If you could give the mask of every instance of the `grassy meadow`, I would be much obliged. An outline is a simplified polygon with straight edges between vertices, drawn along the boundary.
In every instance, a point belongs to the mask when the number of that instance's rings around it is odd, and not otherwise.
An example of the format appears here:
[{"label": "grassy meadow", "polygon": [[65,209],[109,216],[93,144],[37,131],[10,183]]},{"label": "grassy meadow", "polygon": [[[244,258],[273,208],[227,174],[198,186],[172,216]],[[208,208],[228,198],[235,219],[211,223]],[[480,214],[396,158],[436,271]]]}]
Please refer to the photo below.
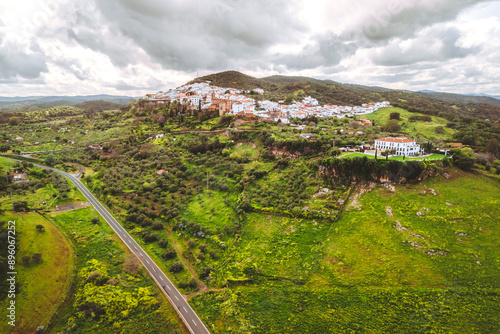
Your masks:
[{"label": "grassy meadow", "polygon": [[[179,328],[179,319],[167,300],[160,291],[144,269],[139,265],[135,271],[127,270],[124,263],[132,258],[130,252],[92,207],[56,214],[51,214],[49,219],[53,220],[69,238],[75,247],[77,271],[71,290],[66,300],[59,308],[50,326],[50,332],[54,333],[62,331],[82,333],[168,333]],[[94,282],[89,279],[90,275],[96,271],[100,273],[99,277],[104,278],[101,283]],[[98,302],[104,313],[99,314],[99,309],[86,309],[94,302]],[[91,222],[91,218],[101,218],[96,225]]]},{"label": "grassy meadow", "polygon": [[[64,299],[69,289],[75,267],[74,249],[69,241],[57,227],[37,213],[17,214],[8,213],[2,217],[3,221],[12,220],[16,221],[17,265],[17,279],[20,284],[19,291],[16,296],[16,312],[18,316],[16,320],[15,333],[33,333],[39,325],[47,326],[58,306]],[[14,329],[3,320],[0,324],[0,333],[10,333]],[[22,258],[26,256],[31,257],[36,253],[42,254],[42,259],[39,263],[32,259],[26,262]],[[43,231],[38,231],[36,225],[44,225]],[[2,302],[2,310],[6,304],[7,299]]]},{"label": "grassy meadow", "polygon": [[[400,132],[405,134],[411,137],[424,138],[431,140],[453,141],[452,137],[456,130],[445,127],[450,122],[443,118],[435,116],[431,116],[432,122],[417,121],[411,122],[407,119],[411,116],[426,116],[423,114],[411,112],[401,108],[389,107],[391,108],[383,108],[378,110],[373,113],[365,115],[363,117],[375,123],[375,125],[385,125],[390,118],[390,114],[396,112],[400,114],[400,122],[401,128]],[[436,133],[435,128],[440,125],[444,128],[441,134]]]},{"label": "grassy meadow", "polygon": [[377,185],[372,191],[357,198],[354,206],[349,206],[336,223],[328,224],[309,221],[287,221],[283,218],[249,216],[239,243],[235,248],[234,263],[243,268],[253,266],[272,276],[297,277],[305,280],[266,280],[258,284],[239,285],[229,290],[214,291],[192,298],[190,302],[212,328],[213,333],[450,333],[492,333],[500,330],[500,250],[496,246],[500,237],[499,211],[500,185],[489,178],[454,170],[449,179],[443,177],[431,178],[419,184],[395,186],[395,191]]}]

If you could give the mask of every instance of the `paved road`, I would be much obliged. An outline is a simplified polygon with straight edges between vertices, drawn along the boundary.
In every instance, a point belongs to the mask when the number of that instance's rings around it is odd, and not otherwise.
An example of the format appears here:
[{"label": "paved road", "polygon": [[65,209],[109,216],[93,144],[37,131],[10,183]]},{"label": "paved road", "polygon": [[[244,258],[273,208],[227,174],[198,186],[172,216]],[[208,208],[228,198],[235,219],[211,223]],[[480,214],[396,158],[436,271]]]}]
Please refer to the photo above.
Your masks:
[{"label": "paved road", "polygon": [[135,255],[136,255],[170,301],[192,334],[205,334],[209,332],[203,323],[178,290],[156,264],[140,246],[105,208],[80,181],[77,177],[57,169],[35,164],[35,166],[54,171],[69,179],[81,192]]}]

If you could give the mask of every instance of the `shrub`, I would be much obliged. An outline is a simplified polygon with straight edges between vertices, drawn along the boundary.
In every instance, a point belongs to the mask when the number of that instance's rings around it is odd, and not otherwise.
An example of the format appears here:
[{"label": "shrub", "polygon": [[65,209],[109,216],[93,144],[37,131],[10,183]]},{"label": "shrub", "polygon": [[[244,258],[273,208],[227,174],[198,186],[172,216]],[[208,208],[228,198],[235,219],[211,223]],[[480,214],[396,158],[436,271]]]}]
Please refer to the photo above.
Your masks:
[{"label": "shrub", "polygon": [[386,124],[384,128],[384,131],[394,133],[396,133],[400,131],[400,126],[398,120],[394,119],[390,119]]},{"label": "shrub", "polygon": [[183,270],[184,269],[182,264],[180,262],[176,261],[170,266],[169,271],[173,273],[177,273]]},{"label": "shrub", "polygon": [[101,273],[98,271],[94,271],[90,273],[87,278],[87,281],[91,282],[95,282],[96,281],[100,278],[101,278]]},{"label": "shrub", "polygon": [[168,245],[168,240],[164,238],[165,239],[161,239],[159,242],[159,246],[162,248],[166,248]]},{"label": "shrub", "polygon": [[451,152],[453,156],[453,164],[462,169],[467,171],[471,169],[474,165],[475,161],[475,155],[472,149],[471,149],[467,147],[466,148],[458,149],[458,148],[451,151]]},{"label": "shrub", "polygon": [[436,128],[434,129],[437,134],[443,134],[444,132],[444,127],[442,126],[436,126],[438,127],[434,127]]},{"label": "shrub", "polygon": [[390,119],[393,120],[400,120],[400,113],[396,112],[394,112],[390,114]]},{"label": "shrub", "polygon": [[132,275],[135,275],[139,273],[140,273],[141,266],[140,268],[140,263],[138,260],[135,256],[130,256],[124,263],[124,270],[128,273]]},{"label": "shrub", "polygon": [[163,224],[160,222],[155,222],[152,227],[154,231],[155,230],[162,230],[163,228]]},{"label": "shrub", "polygon": [[204,279],[208,277],[210,274],[210,272],[214,269],[211,267],[205,267],[200,274],[200,278]]},{"label": "shrub", "polygon": [[152,242],[158,240],[158,234],[154,233],[148,233],[144,234],[143,238],[145,242]]},{"label": "shrub", "polygon": [[217,252],[215,250],[211,250],[213,251],[209,251],[211,252],[209,253],[211,258],[214,259],[216,258]]},{"label": "shrub", "polygon": [[175,258],[177,255],[176,251],[172,248],[168,248],[170,249],[166,249],[165,253],[162,256],[162,258],[166,260]]}]

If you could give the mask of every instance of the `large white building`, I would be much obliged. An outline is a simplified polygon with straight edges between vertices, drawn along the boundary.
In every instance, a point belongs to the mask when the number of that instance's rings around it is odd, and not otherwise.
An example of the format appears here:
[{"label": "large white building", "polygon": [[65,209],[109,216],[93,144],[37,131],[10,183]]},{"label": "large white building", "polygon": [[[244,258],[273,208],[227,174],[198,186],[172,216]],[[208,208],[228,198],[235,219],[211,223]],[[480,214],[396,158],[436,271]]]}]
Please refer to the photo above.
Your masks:
[{"label": "large white building", "polygon": [[412,155],[419,154],[421,150],[420,146],[413,140],[409,139],[405,137],[387,137],[383,138],[375,139],[375,143],[374,145],[376,150],[380,150],[382,151],[395,149],[396,151],[395,155],[403,155],[407,156]]}]

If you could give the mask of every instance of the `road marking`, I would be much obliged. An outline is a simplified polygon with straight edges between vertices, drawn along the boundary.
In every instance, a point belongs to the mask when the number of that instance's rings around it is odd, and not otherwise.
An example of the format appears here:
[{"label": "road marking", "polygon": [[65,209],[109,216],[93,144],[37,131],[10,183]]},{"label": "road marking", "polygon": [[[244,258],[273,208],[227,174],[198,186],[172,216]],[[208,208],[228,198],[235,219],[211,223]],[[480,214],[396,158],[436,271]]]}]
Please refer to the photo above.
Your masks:
[{"label": "road marking", "polygon": [[160,278],[163,282],[163,279],[160,275]]},{"label": "road marking", "polygon": [[146,263],[150,264],[149,263],[149,262],[146,258]]},{"label": "road marking", "polygon": [[197,326],[196,322],[193,320],[191,321],[193,322],[195,326]]},{"label": "road marking", "polygon": [[186,313],[187,311],[185,307],[184,306],[183,308]]},{"label": "road marking", "polygon": [[177,296],[173,296],[175,297],[178,302],[179,300]]},{"label": "road marking", "polygon": [[139,249],[135,246],[133,247],[137,250]]}]

